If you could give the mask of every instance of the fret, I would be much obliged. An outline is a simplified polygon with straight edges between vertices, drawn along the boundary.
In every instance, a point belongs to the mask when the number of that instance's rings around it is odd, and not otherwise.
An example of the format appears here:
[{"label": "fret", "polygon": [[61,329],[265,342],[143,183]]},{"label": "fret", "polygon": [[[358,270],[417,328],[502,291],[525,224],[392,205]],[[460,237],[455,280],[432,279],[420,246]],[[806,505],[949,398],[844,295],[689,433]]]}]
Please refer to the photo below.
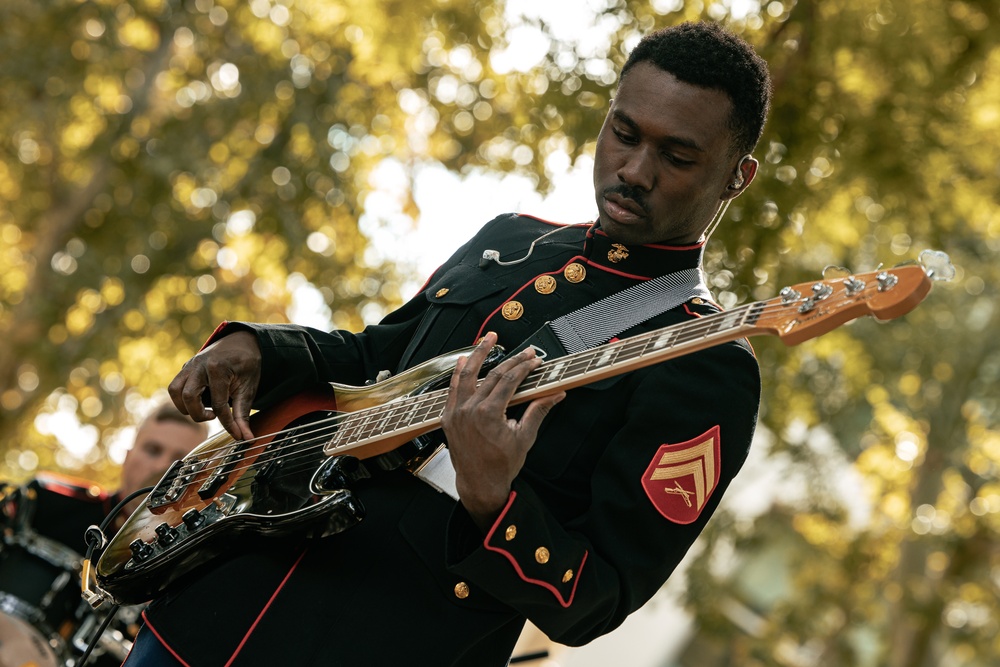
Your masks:
[{"label": "fret", "polygon": [[405,425],[410,426],[414,424],[423,421],[423,417],[426,413],[426,409],[422,405],[425,401],[423,396],[418,396],[416,400],[410,401],[410,408],[407,412]]},{"label": "fret", "polygon": [[642,357],[645,352],[646,346],[649,340],[649,334],[645,334],[632,338],[626,339],[620,343],[620,351],[618,355],[618,359],[630,360]]},{"label": "fret", "polygon": [[392,431],[398,430],[404,424],[402,423],[406,416],[406,410],[408,406],[406,401],[395,401],[389,404],[390,409],[386,418],[387,430]]},{"label": "fret", "polygon": [[740,324],[743,318],[743,309],[736,309],[719,314],[720,320],[720,325],[717,330],[720,331],[737,328]]},{"label": "fret", "polygon": [[750,305],[746,310],[746,315],[744,319],[744,324],[750,325],[754,325],[763,311],[765,306],[765,302],[757,302]]},{"label": "fret", "polygon": [[620,350],[620,348],[616,346],[605,346],[601,351],[601,352],[592,362],[588,364],[588,371],[592,368],[600,368],[613,363],[616,359]]},{"label": "fret", "polygon": [[568,357],[564,357],[551,362],[542,367],[543,373],[541,380],[543,382],[557,382],[562,379],[562,375],[563,371],[567,365],[567,361]]},{"label": "fret", "polygon": [[659,350],[670,346],[674,343],[674,339],[678,337],[680,332],[669,329],[668,329],[658,332],[653,336],[651,350]]}]

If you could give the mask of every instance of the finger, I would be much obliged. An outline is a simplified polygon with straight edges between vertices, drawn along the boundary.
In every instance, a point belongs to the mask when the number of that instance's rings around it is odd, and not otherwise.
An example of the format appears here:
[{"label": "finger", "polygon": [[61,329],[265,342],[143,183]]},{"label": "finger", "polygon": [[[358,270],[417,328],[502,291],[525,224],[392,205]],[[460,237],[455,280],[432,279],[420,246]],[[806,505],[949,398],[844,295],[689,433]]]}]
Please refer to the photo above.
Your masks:
[{"label": "finger", "polygon": [[531,372],[541,365],[542,359],[535,356],[534,349],[528,348],[504,362],[488,374],[486,378],[480,387],[480,391],[488,393],[488,401],[493,402],[500,402],[506,405],[516,392],[519,387]]},{"label": "finger", "polygon": [[184,397],[184,387],[188,376],[188,372],[185,366],[168,385],[168,393],[176,408],[183,414],[189,414]]},{"label": "finger", "polygon": [[193,375],[189,375],[184,381],[180,391],[180,403],[179,408],[191,417],[194,421],[208,421],[216,416],[207,410],[202,400],[202,396],[207,388],[206,384]]},{"label": "finger", "polygon": [[210,397],[211,410],[225,430],[238,439],[242,439],[242,432],[237,424],[230,406],[230,385],[232,379],[227,372],[222,378],[210,375],[208,388]]},{"label": "finger", "polygon": [[464,365],[460,381],[467,386],[471,383],[473,389],[477,381],[483,364],[496,343],[497,339],[496,333],[488,332],[479,342],[468,357],[468,362]]},{"label": "finger", "polygon": [[567,392],[559,392],[559,393],[537,399],[531,402],[523,414],[519,423],[519,428],[523,437],[531,442],[533,442],[544,419],[555,406],[565,398]]},{"label": "finger", "polygon": [[450,380],[444,415],[442,416],[447,417],[449,413],[453,410],[459,401],[460,391],[459,385],[463,368],[467,363],[469,359],[465,356],[460,356],[457,361]]},{"label": "finger", "polygon": [[232,402],[232,412],[235,427],[240,431],[240,438],[244,440],[250,440],[254,438],[249,422],[250,407],[252,402],[252,398],[246,390],[235,392]]}]

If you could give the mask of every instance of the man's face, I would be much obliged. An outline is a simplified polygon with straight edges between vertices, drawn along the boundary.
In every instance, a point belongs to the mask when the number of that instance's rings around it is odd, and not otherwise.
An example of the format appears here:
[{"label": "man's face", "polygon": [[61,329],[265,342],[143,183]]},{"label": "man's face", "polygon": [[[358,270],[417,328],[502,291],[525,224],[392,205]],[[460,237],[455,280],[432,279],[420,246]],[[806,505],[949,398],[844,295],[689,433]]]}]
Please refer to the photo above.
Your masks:
[{"label": "man's face", "polygon": [[622,81],[598,138],[594,172],[595,189],[601,229],[613,239],[625,243],[661,243],[675,245],[693,243],[699,239],[724,199],[735,195],[727,187],[733,181],[737,159],[731,154],[731,133],[727,126],[732,106],[730,98],[721,91],[699,87],[683,82],[649,62],[639,62],[631,69]]},{"label": "man's face", "polygon": [[128,452],[122,465],[120,493],[124,496],[157,481],[163,474],[173,461],[184,457],[204,440],[202,430],[171,420],[157,421],[149,420],[138,430],[133,446]]}]

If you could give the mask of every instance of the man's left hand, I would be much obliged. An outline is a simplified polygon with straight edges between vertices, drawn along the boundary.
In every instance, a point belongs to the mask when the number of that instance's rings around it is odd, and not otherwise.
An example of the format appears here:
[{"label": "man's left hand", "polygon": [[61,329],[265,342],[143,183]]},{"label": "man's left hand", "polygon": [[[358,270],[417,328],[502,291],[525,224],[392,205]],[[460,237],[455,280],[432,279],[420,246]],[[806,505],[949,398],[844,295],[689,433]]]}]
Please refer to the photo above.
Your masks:
[{"label": "man's left hand", "polygon": [[542,363],[531,347],[506,360],[488,373],[481,382],[478,378],[483,363],[498,338],[494,333],[488,333],[469,356],[460,358],[452,375],[447,403],[442,418],[443,425],[456,475],[456,487],[462,503],[473,519],[484,532],[491,526],[507,501],[513,480],[522,468],[527,454],[534,443],[541,422],[552,408],[566,396],[563,392],[533,400],[519,420],[507,418],[506,408],[521,382]]}]

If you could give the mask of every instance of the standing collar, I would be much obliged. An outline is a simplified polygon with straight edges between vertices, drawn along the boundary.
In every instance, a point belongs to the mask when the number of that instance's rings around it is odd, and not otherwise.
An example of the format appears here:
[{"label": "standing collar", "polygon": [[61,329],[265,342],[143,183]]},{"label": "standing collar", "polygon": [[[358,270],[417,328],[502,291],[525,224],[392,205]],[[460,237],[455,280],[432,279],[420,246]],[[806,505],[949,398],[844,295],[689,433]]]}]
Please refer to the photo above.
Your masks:
[{"label": "standing collar", "polygon": [[681,270],[700,267],[704,242],[679,246],[652,244],[623,244],[615,242],[604,233],[596,222],[589,229],[586,237],[584,255],[590,263],[610,271],[639,278],[651,278]]}]

